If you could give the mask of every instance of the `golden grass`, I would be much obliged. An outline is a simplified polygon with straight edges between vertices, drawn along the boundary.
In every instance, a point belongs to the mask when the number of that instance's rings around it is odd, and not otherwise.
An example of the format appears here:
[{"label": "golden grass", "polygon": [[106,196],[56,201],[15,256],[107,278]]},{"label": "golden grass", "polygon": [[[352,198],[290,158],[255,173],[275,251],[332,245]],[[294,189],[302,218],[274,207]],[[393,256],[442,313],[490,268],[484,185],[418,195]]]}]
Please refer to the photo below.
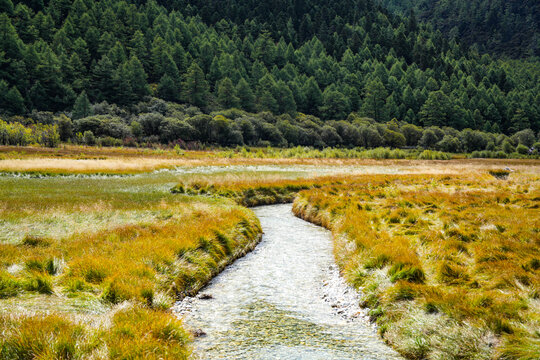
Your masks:
[{"label": "golden grass", "polygon": [[[172,179],[151,177],[98,179],[82,178],[56,178],[38,179],[6,177],[0,179],[0,221],[5,225],[0,232],[4,237],[0,244],[0,359],[107,358],[119,359],[132,358],[167,359],[185,358],[189,352],[188,338],[179,321],[168,311],[174,300],[195,292],[232,261],[253,248],[259,239],[261,231],[258,221],[252,212],[229,201],[194,198],[170,194],[168,182]],[[130,309],[118,310],[118,306],[125,307],[127,301]]]},{"label": "golden grass", "polygon": [[301,192],[293,205],[295,213],[304,218],[332,229],[336,240],[335,249],[336,258],[348,280],[363,290],[365,305],[371,308],[373,319],[379,323],[381,334],[408,358],[483,358],[488,359],[501,353],[505,359],[517,359],[522,357],[509,355],[516,352],[516,343],[525,354],[526,348],[538,350],[540,311],[537,289],[540,283],[540,218],[538,214],[540,203],[539,177],[534,170],[530,173],[512,174],[509,181],[501,181],[487,174],[464,173],[459,177],[440,175],[369,176],[345,179],[342,185],[330,185]]},{"label": "golden grass", "polygon": [[[364,289],[364,302],[386,338],[410,358],[485,358],[484,353],[510,360],[537,348],[539,316],[538,194],[539,162],[521,160],[462,160],[440,161],[334,159],[228,159],[215,152],[186,152],[182,155],[158,151],[67,147],[54,150],[27,148],[14,154],[14,149],[0,149],[0,171],[45,174],[135,173],[174,166],[262,164],[335,166],[335,176],[317,176],[317,166],[310,173],[273,171],[258,175],[257,170],[229,173],[225,167],[218,174],[179,175],[169,172],[122,177],[64,177],[22,178],[5,175],[0,180],[0,359],[23,358],[183,358],[189,353],[188,339],[179,322],[166,312],[174,299],[194,293],[226,265],[254,247],[261,230],[253,213],[222,198],[227,197],[249,206],[294,200],[297,214],[334,231],[336,259],[350,282]],[[488,173],[506,166],[513,168],[508,180],[498,180]],[[364,176],[343,175],[339,165],[355,166]],[[172,194],[169,188],[181,181],[174,191],[198,197]],[[403,175],[380,175],[390,171]]]},{"label": "golden grass", "polygon": [[242,154],[229,151],[184,151],[180,154],[172,150],[120,148],[105,148],[66,145],[56,149],[36,147],[12,147],[0,146],[0,173],[12,173],[37,175],[102,174],[133,174],[179,167],[245,165],[295,165],[334,166],[339,170],[339,166],[360,166],[362,174],[376,174],[392,165],[398,173],[429,174],[460,174],[465,168],[469,171],[482,170],[496,170],[508,166],[517,171],[526,171],[530,166],[538,167],[538,161],[523,159],[458,159],[446,161],[438,160],[387,160],[335,158],[279,158],[279,151],[275,157],[264,157],[264,152],[259,158],[256,151],[249,157],[243,157]]}]

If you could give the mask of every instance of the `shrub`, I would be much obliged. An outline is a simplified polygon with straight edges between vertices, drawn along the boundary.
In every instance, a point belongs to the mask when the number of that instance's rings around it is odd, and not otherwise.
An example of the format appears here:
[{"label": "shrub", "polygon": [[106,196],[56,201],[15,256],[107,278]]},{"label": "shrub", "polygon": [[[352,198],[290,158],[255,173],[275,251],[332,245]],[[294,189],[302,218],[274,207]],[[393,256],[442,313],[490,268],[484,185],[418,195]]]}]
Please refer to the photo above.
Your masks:
[{"label": "shrub", "polygon": [[505,139],[502,144],[502,148],[503,150],[506,154],[510,154],[514,152],[515,151],[515,147],[507,140],[509,139]]},{"label": "shrub", "polygon": [[530,149],[526,146],[522,144],[519,144],[516,149],[517,153],[524,155],[528,154],[529,150]]},{"label": "shrub", "polygon": [[92,131],[88,130],[84,132],[82,138],[83,143],[90,146],[96,144],[96,139]]},{"label": "shrub", "polygon": [[437,151],[428,150],[424,150],[423,152],[419,154],[417,158],[421,160],[450,160],[451,158],[452,157],[448,154],[443,152]]}]

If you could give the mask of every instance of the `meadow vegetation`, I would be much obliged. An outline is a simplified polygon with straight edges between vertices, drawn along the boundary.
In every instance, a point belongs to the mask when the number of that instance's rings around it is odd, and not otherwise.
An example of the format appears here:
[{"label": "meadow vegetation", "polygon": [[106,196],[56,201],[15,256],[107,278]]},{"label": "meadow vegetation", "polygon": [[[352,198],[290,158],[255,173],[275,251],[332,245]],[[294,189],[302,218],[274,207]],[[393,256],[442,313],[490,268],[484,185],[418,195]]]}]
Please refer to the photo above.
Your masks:
[{"label": "meadow vegetation", "polygon": [[1,181],[0,292],[0,359],[102,358],[121,359],[129,358],[172,359],[188,357],[190,336],[169,310],[175,300],[195,293],[229,263],[253,248],[260,238],[261,230],[257,219],[251,212],[229,201],[171,195],[166,180],[152,178],[73,178],[57,177],[40,179],[4,177]]},{"label": "meadow vegetation", "polygon": [[[111,149],[66,147],[53,150],[29,148],[3,152],[7,161],[41,161],[44,165],[39,176],[21,167],[19,177],[7,172],[0,179],[0,359],[67,358],[187,358],[192,337],[169,311],[175,299],[194,294],[226,265],[256,246],[262,229],[253,213],[244,207],[294,201],[294,211],[300,217],[333,230],[336,260],[347,280],[362,291],[363,303],[378,326],[382,336],[408,359],[449,359],[468,358],[533,359],[538,352],[540,316],[538,290],[540,265],[538,204],[538,169],[535,160],[459,159],[440,161],[402,159],[394,160],[277,158],[277,149],[259,149],[268,157],[226,157],[221,153],[193,152],[180,156],[165,152],[134,149]],[[107,172],[123,162],[150,164],[178,160],[192,173],[173,170],[144,173],[146,164],[132,172]],[[88,157],[101,160],[89,171],[69,170],[73,163],[89,161]],[[47,176],[45,170],[55,160],[66,176]],[[203,164],[218,165],[210,172],[192,167]]]},{"label": "meadow vegetation", "polygon": [[539,218],[540,193],[537,174],[511,174],[507,181],[486,173],[482,175],[464,174],[459,177],[443,175],[374,176],[345,179],[342,185],[329,185],[301,192],[295,201],[293,210],[298,216],[331,229],[334,234],[336,259],[348,281],[363,291],[363,306],[368,307],[371,318],[378,323],[381,335],[401,353],[410,359],[534,359],[540,352],[540,311],[538,289],[540,283]]},{"label": "meadow vegetation", "polygon": [[540,352],[538,327],[540,323],[540,306],[537,287],[540,283],[539,218],[537,213],[540,202],[539,177],[536,165],[524,166],[517,171],[507,170],[488,162],[472,164],[463,160],[455,164],[445,173],[435,166],[422,172],[403,175],[330,176],[307,179],[285,180],[278,178],[249,179],[229,176],[196,178],[178,185],[172,190],[181,193],[231,198],[241,204],[249,206],[294,200],[293,210],[298,217],[333,230],[336,260],[347,280],[363,293],[362,306],[366,307],[372,320],[378,324],[380,335],[408,359],[535,359]]}]

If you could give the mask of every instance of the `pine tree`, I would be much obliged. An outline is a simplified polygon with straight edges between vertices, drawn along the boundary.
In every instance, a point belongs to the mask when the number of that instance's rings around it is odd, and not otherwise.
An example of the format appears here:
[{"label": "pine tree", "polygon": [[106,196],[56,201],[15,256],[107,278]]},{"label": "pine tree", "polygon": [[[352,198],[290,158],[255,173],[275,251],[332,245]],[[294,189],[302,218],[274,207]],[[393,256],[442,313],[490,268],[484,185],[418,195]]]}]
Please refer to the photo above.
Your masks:
[{"label": "pine tree", "polygon": [[114,68],[112,63],[108,57],[104,55],[97,64],[93,67],[91,80],[92,88],[91,97],[97,101],[108,100],[110,101],[114,96],[114,86],[113,82]]},{"label": "pine tree", "polygon": [[129,80],[134,96],[139,100],[150,94],[150,91],[147,82],[147,75],[145,72],[142,64],[136,56],[137,55],[132,55],[127,65],[128,69],[129,76]]},{"label": "pine tree", "polygon": [[340,92],[331,87],[328,87],[323,94],[323,104],[320,110],[322,116],[326,119],[336,119],[334,120],[344,119],[348,114],[350,110],[350,105],[345,96]]},{"label": "pine tree", "polygon": [[126,62],[120,65],[119,65],[117,69],[113,74],[114,97],[113,98],[116,103],[123,105],[128,105],[133,103],[136,98],[131,84],[131,76],[129,66],[130,65]]},{"label": "pine tree", "polygon": [[180,93],[179,84],[174,81],[169,75],[165,74],[161,78],[157,88],[157,93],[159,97],[165,100],[172,101],[179,101],[180,97]]},{"label": "pine tree", "polygon": [[87,117],[92,115],[93,113],[90,101],[89,100],[85,91],[82,91],[80,95],[77,98],[75,102],[73,107],[72,118],[74,120]]},{"label": "pine tree", "polygon": [[427,127],[428,126],[440,126],[447,125],[450,119],[452,110],[449,101],[448,97],[441,91],[436,91],[430,93],[427,100],[422,107],[419,114],[423,125]]},{"label": "pine tree", "polygon": [[363,105],[363,111],[366,115],[371,117],[377,121],[382,121],[384,117],[384,108],[386,101],[387,96],[387,92],[382,82],[378,79],[375,79],[368,82],[365,87],[365,97]]},{"label": "pine tree", "polygon": [[217,99],[221,106],[226,109],[231,108],[237,107],[239,102],[239,98],[235,95],[235,89],[232,82],[228,77],[219,82],[217,92]]},{"label": "pine tree", "polygon": [[303,93],[305,100],[305,107],[301,110],[304,112],[314,114],[318,114],[318,110],[322,103],[322,93],[314,77],[310,77],[303,87]]},{"label": "pine tree", "polygon": [[241,78],[236,87],[236,94],[239,100],[239,104],[241,108],[245,110],[250,112],[255,111],[255,97],[251,88],[245,79]]},{"label": "pine tree", "polygon": [[259,107],[260,111],[269,111],[273,113],[278,113],[279,109],[278,103],[277,102],[273,95],[268,91],[263,91],[263,92],[259,100]]},{"label": "pine tree", "polygon": [[203,107],[207,105],[209,94],[209,87],[204,74],[201,68],[194,62],[189,68],[186,74],[185,79],[183,83],[182,90],[183,88],[182,96],[184,101],[199,107]]},{"label": "pine tree", "polygon": [[295,114],[296,110],[296,104],[292,93],[289,87],[284,81],[280,80],[277,84],[276,89],[277,95],[276,100],[278,104],[278,111],[281,113]]}]

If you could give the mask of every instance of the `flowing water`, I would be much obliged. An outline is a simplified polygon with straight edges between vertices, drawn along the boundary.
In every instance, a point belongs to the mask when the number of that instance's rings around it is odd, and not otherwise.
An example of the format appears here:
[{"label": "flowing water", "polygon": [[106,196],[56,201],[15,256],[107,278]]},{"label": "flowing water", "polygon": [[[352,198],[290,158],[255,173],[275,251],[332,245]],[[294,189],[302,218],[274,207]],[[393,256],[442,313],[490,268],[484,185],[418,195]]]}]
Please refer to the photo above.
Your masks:
[{"label": "flowing water", "polygon": [[328,231],[297,218],[291,212],[291,205],[273,205],[253,209],[261,221],[264,233],[263,240],[252,253],[237,261],[218,276],[195,298],[187,298],[176,304],[175,309],[185,320],[187,327],[204,335],[196,338],[194,345],[194,359],[400,359],[398,355],[382,342],[358,305],[359,299],[355,290],[347,286],[339,274],[333,260],[331,236]]}]

